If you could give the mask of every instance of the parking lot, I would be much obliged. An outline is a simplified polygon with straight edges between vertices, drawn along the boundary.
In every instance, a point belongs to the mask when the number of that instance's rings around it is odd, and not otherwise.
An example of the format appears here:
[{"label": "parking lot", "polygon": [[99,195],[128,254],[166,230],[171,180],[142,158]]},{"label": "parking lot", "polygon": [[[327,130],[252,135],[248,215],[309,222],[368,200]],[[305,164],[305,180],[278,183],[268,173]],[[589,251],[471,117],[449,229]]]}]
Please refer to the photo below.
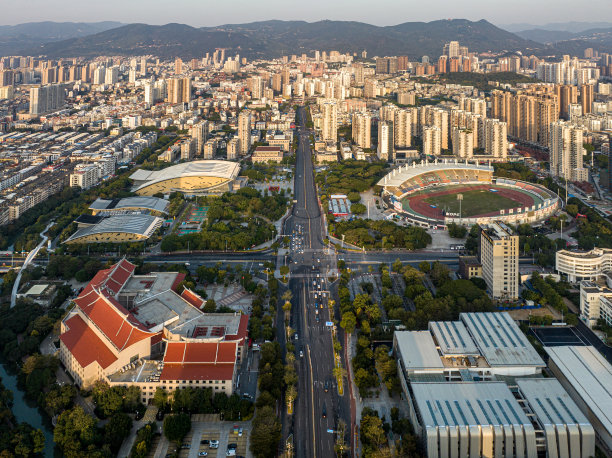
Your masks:
[{"label": "parking lot", "polygon": [[[206,456],[212,458],[225,457],[230,444],[235,444],[235,457],[253,457],[248,448],[248,443],[250,435],[251,426],[251,422],[225,422],[217,421],[218,415],[192,415],[192,428],[183,441],[184,447],[190,447],[179,450],[179,458],[195,458],[199,456]],[[167,451],[159,450],[151,456],[165,456],[165,453],[170,452],[174,449],[174,445],[170,444]],[[210,448],[210,441],[218,441],[218,448]],[[242,436],[239,435],[240,428],[242,428]],[[164,441],[160,441],[158,445],[162,446]],[[201,441],[205,441],[204,445]]]}]

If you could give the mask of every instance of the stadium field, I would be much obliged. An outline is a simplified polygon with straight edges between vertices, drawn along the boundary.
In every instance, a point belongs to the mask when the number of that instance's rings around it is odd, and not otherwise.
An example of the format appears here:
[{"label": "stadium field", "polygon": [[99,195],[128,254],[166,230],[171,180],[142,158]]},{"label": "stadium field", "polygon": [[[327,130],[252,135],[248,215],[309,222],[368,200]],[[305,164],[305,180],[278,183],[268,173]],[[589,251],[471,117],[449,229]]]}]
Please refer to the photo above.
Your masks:
[{"label": "stadium field", "polygon": [[459,203],[457,199],[457,194],[463,194],[463,201],[461,205],[462,217],[490,216],[498,214],[500,210],[514,209],[520,207],[530,206],[534,204],[534,200],[532,196],[525,192],[511,188],[493,185],[460,185],[441,188],[438,187],[419,192],[409,196],[402,202],[405,210],[431,218],[443,220],[445,212],[459,215]]},{"label": "stadium field", "polygon": [[[461,209],[462,217],[470,217],[512,208],[516,208],[518,205],[516,201],[503,196],[498,193],[487,190],[470,190],[460,193],[464,196],[461,205]],[[439,208],[448,212],[459,213],[459,202],[457,199],[457,194],[446,194],[427,198],[423,201],[430,205],[434,205]]]}]

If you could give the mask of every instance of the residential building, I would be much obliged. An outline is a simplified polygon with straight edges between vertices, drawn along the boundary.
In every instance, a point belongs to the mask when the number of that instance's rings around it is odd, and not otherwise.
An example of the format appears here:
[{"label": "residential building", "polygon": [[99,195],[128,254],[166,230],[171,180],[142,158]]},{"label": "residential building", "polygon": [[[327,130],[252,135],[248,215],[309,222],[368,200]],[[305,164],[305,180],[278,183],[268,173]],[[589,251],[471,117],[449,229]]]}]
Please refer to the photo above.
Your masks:
[{"label": "residential building", "polygon": [[249,153],[251,145],[251,112],[248,110],[244,110],[239,114],[238,119],[238,133],[240,153],[241,156],[245,156]]},{"label": "residential building", "polygon": [[385,121],[379,121],[378,126],[378,141],[377,156],[379,160],[388,161],[393,158],[393,123]]},{"label": "residential building", "polygon": [[453,128],[452,139],[453,154],[458,158],[469,159],[473,157],[474,144],[473,143],[473,134],[471,130],[465,129]]},{"label": "residential building", "polygon": [[439,156],[441,153],[441,141],[442,133],[440,128],[435,126],[428,126],[422,128],[422,134],[423,154],[428,155]]},{"label": "residential building", "polygon": [[482,264],[478,260],[477,256],[459,256],[459,267],[458,271],[462,278],[466,279],[470,279],[476,277],[482,277]]},{"label": "residential building", "polygon": [[99,171],[98,167],[94,164],[78,164],[75,168],[74,172],[70,176],[70,187],[79,187],[84,190],[88,189],[98,184],[100,178]]},{"label": "residential building", "polygon": [[352,139],[354,143],[360,147],[365,148],[371,148],[371,116],[366,113],[356,113],[353,115],[352,126]]},{"label": "residential building", "polygon": [[511,229],[502,222],[496,222],[492,224],[481,226],[481,233],[480,258],[482,265],[482,275],[487,285],[488,292],[495,299],[508,299],[513,300],[518,297],[519,260],[519,237],[513,233]]},{"label": "residential building", "polygon": [[574,181],[588,181],[588,170],[583,167],[584,145],[584,130],[571,123],[563,121],[558,121],[551,124],[550,165],[550,172],[552,176],[559,177]]},{"label": "residential building", "polygon": [[323,103],[321,107],[322,113],[322,139],[325,141],[329,140],[337,143],[337,127],[338,123],[337,116],[337,104],[333,101],[328,100]]},{"label": "residential building", "polygon": [[229,160],[233,161],[238,159],[239,151],[239,139],[236,137],[232,137],[227,143],[227,160]]},{"label": "residential building", "polygon": [[251,159],[253,163],[257,163],[261,162],[266,163],[269,161],[280,163],[283,158],[283,154],[282,150],[278,147],[268,146],[258,146],[253,153]]},{"label": "residential building", "polygon": [[174,104],[184,103],[188,103],[191,99],[191,78],[172,78],[167,80],[167,102]]},{"label": "residential building", "polygon": [[29,110],[30,114],[36,116],[48,113],[56,110],[60,108],[64,105],[65,95],[65,89],[63,84],[52,84],[44,86],[30,88],[30,106]]}]

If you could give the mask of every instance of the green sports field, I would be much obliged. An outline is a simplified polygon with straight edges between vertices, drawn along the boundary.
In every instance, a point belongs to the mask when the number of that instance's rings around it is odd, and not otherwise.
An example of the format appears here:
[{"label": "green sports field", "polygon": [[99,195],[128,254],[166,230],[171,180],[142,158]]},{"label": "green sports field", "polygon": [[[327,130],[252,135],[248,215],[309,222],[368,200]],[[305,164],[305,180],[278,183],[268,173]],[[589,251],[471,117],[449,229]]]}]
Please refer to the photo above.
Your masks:
[{"label": "green sports field", "polygon": [[[520,205],[516,201],[488,190],[463,191],[463,200],[461,204],[461,216],[464,217],[483,215],[505,209],[516,208]],[[455,193],[424,198],[424,202],[428,204],[437,206],[438,210],[443,210],[453,213],[459,213],[459,202]]]}]

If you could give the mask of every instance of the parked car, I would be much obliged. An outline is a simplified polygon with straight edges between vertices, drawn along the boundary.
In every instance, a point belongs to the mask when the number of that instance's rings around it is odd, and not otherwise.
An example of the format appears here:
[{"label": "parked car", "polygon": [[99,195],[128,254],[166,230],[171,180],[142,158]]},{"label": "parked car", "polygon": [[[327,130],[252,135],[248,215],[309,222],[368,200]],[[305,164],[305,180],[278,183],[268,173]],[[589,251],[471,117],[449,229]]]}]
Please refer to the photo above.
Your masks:
[{"label": "parked car", "polygon": [[217,440],[211,440],[209,446],[210,449],[218,449],[219,447],[219,441]]}]

